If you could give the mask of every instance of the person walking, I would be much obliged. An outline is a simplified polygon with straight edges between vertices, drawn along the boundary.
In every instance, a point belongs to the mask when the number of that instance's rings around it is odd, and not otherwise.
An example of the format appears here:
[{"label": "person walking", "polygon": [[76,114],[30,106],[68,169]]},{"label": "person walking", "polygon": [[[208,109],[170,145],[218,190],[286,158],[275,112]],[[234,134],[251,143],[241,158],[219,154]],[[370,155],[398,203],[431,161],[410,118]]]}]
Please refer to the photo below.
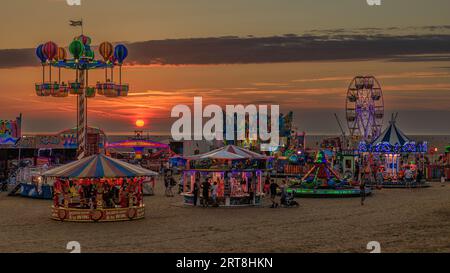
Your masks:
[{"label": "person walking", "polygon": [[177,183],[174,177],[172,176],[174,175],[170,175],[169,180],[169,197],[174,197],[173,189],[177,184]]},{"label": "person walking", "polygon": [[165,194],[166,197],[170,196],[169,195],[169,186],[170,182],[168,174],[165,174],[164,177]]}]

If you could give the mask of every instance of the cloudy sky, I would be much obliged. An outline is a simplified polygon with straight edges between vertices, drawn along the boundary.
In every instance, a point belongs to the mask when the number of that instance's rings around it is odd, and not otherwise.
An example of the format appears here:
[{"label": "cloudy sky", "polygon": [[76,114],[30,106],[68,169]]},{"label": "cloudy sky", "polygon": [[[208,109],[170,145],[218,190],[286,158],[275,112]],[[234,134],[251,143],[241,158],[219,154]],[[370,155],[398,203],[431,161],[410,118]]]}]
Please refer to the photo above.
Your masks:
[{"label": "cloudy sky", "polygon": [[[94,98],[89,105],[89,119],[92,124],[103,128],[109,133],[132,132],[134,119],[141,118],[147,120],[147,130],[156,133],[167,132],[171,127],[170,110],[175,104],[192,103],[194,96],[203,96],[205,103],[226,104],[279,104],[283,111],[294,110],[296,127],[314,134],[339,132],[332,113],[338,113],[343,120],[346,88],[355,75],[375,75],[383,87],[386,113],[399,112],[399,123],[405,132],[413,134],[450,134],[450,35],[450,19],[446,11],[450,10],[450,0],[384,0],[381,7],[369,7],[364,0],[150,0],[82,0],[82,7],[70,7],[62,0],[18,0],[3,2],[0,20],[0,99],[2,105],[1,119],[10,119],[22,112],[24,116],[24,129],[28,132],[55,132],[71,126],[75,123],[75,98],[58,99],[35,97],[33,84],[41,79],[41,71],[33,50],[36,45],[51,40],[62,46],[67,46],[80,29],[68,26],[68,20],[83,18],[85,33],[92,37],[94,46],[103,41],[127,43],[131,52],[123,75],[133,88],[129,97],[118,99]],[[102,79],[103,71],[92,74],[93,82]],[[64,79],[69,80],[73,73],[63,73]]]}]

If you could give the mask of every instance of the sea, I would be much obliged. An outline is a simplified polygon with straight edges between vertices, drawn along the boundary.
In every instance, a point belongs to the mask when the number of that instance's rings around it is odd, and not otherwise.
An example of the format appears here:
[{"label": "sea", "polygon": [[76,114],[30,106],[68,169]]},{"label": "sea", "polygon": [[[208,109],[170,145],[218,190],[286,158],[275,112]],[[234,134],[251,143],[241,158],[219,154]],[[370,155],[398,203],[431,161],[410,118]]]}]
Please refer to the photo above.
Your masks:
[{"label": "sea", "polygon": [[[446,147],[450,146],[450,135],[409,135],[408,137],[412,140],[417,142],[421,142],[426,141],[429,149],[434,148],[438,148],[438,152],[440,153],[444,152]],[[336,137],[340,137],[337,135],[306,135],[306,148],[315,149],[319,148],[323,140],[329,138]],[[160,142],[168,144],[172,138],[168,135],[150,135],[145,137],[146,138],[153,141]],[[133,135],[108,135],[108,142],[114,142],[133,138]]]}]

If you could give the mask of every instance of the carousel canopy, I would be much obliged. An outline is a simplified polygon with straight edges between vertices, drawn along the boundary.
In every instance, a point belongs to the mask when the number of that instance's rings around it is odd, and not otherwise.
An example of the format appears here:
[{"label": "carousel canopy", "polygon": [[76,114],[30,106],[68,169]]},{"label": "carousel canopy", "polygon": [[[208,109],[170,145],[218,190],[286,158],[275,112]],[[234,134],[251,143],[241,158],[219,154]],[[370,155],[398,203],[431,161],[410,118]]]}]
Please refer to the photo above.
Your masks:
[{"label": "carousel canopy", "polygon": [[396,122],[394,118],[391,122],[390,120],[390,126],[378,137],[372,142],[372,145],[376,145],[380,143],[388,143],[393,146],[398,145],[402,146],[406,143],[410,142],[410,139],[396,126]]},{"label": "carousel canopy", "polygon": [[158,173],[119,160],[108,157],[102,154],[90,156],[82,159],[45,172],[42,176],[47,177],[74,178],[120,178],[133,177],[154,176]]},{"label": "carousel canopy", "polygon": [[361,152],[386,153],[386,154],[393,153],[399,154],[400,153],[426,153],[428,150],[427,146],[427,142],[423,141],[416,143],[415,141],[411,141],[396,125],[396,119],[397,115],[393,115],[392,119],[388,128],[378,137],[370,144],[363,142],[360,143],[358,151]]},{"label": "carousel canopy", "polygon": [[186,159],[192,160],[205,159],[220,159],[228,160],[251,159],[266,159],[266,156],[253,152],[237,146],[231,145],[226,146],[204,154],[186,157]]}]

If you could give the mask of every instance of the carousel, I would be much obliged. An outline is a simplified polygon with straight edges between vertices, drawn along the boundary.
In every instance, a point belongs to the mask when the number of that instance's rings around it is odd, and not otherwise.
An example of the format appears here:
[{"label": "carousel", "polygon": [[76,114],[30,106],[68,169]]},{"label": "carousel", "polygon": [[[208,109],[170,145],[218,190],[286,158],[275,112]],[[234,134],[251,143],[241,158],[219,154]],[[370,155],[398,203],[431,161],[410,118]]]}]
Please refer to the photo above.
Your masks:
[{"label": "carousel", "polygon": [[[366,161],[367,169],[377,176],[382,176],[382,186],[385,188],[429,187],[430,185],[425,182],[425,177],[424,173],[425,167],[425,160],[424,156],[428,149],[427,142],[415,142],[410,139],[397,127],[396,122],[397,116],[393,116],[388,127],[371,143],[361,142],[359,146],[359,152]],[[405,175],[409,172],[410,179]]]},{"label": "carousel", "polygon": [[[288,188],[286,192],[293,194],[297,197],[335,198],[354,197],[359,197],[361,193],[360,189],[353,186],[349,180],[340,178],[339,174],[333,169],[331,167],[326,158],[324,151],[318,151],[314,164],[314,165],[300,181],[294,181],[293,185]],[[371,195],[372,191],[368,188],[365,189],[366,196]]]},{"label": "carousel", "polygon": [[182,193],[185,205],[195,205],[197,197],[200,204],[203,202],[201,194],[195,195],[193,190],[197,182],[198,190],[205,181],[217,186],[217,199],[215,205],[212,200],[208,200],[208,204],[224,207],[253,206],[261,205],[263,197],[262,178],[263,170],[267,169],[268,157],[233,145],[229,145],[204,154],[185,157],[180,162],[185,162],[185,166],[182,172]]},{"label": "carousel", "polygon": [[145,214],[145,207],[143,201],[143,181],[150,177],[155,177],[157,173],[119,160],[108,157],[102,154],[96,154],[48,171],[41,176],[45,179],[53,180],[54,189],[53,194],[52,219],[61,221],[76,222],[106,222],[135,220],[144,218]]}]

